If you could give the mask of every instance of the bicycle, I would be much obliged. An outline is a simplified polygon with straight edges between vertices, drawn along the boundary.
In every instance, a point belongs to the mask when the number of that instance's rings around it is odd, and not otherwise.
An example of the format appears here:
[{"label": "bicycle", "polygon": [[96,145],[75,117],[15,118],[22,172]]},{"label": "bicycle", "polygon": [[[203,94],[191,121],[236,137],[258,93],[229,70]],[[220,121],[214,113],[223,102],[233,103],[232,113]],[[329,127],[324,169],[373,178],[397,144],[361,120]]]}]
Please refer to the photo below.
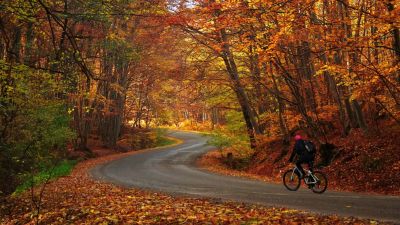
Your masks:
[{"label": "bicycle", "polygon": [[[323,194],[327,189],[328,181],[325,174],[319,171],[315,171],[313,172],[310,170],[305,170],[306,175],[303,177],[304,183],[315,193]],[[294,169],[291,169],[285,172],[283,176],[283,181],[284,185],[288,190],[292,191],[296,191],[300,188],[301,181],[300,177],[301,171],[295,165]]]}]

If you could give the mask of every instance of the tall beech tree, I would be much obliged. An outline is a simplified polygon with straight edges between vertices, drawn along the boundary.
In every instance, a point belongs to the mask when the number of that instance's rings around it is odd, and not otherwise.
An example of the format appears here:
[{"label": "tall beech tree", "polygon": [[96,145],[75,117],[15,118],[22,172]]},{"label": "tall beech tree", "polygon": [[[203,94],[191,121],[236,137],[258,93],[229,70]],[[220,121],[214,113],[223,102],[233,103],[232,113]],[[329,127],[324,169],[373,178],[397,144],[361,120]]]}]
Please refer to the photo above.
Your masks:
[{"label": "tall beech tree", "polygon": [[176,25],[180,27],[189,34],[200,44],[210,49],[214,54],[222,59],[231,82],[231,87],[235,93],[246,123],[247,130],[252,149],[256,146],[256,135],[262,134],[261,133],[256,117],[256,116],[244,87],[237,64],[237,59],[235,59],[235,53],[232,47],[233,42],[237,41],[237,37],[234,32],[238,32],[235,26],[229,26],[229,22],[234,21],[234,15],[230,12],[223,10],[223,4],[215,1],[203,1],[199,3],[200,11],[196,8],[189,10],[186,13],[187,17],[181,21],[177,21]]}]

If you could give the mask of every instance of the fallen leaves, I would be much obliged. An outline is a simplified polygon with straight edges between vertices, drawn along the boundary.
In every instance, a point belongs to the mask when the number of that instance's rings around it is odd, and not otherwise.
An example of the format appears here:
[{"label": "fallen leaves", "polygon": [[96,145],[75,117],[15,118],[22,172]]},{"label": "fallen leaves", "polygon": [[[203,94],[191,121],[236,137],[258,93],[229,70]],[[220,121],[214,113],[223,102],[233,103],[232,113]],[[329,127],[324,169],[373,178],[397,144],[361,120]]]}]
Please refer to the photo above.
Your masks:
[{"label": "fallen leaves", "polygon": [[[400,170],[400,156],[399,152],[400,140],[397,136],[397,133],[390,130],[382,131],[379,137],[364,137],[361,130],[351,132],[351,134],[345,138],[338,136],[332,136],[328,139],[337,146],[339,150],[332,163],[328,166],[322,169],[329,178],[329,189],[346,191],[375,193],[393,195],[400,195],[400,176],[398,175]],[[233,176],[242,176],[259,180],[278,183],[282,182],[282,173],[294,165],[287,163],[292,145],[285,148],[280,141],[272,140],[268,140],[269,142],[263,143],[258,152],[254,156],[249,166],[246,170],[241,171],[229,169],[223,162],[224,160],[219,151],[210,151],[199,160],[199,165],[207,169],[215,172]],[[233,149],[229,149],[222,152],[225,157],[228,151],[233,151]],[[280,154],[287,152],[285,158]],[[319,161],[317,157],[317,166]]]},{"label": "fallen leaves", "polygon": [[35,224],[37,218],[41,224],[321,224],[334,224],[338,223],[347,224],[367,224],[373,222],[354,218],[342,218],[335,216],[324,216],[306,213],[296,210],[281,208],[272,208],[236,203],[228,203],[210,199],[199,199],[183,197],[175,197],[164,194],[150,192],[133,189],[126,189],[109,184],[95,181],[88,176],[87,170],[97,164],[120,157],[127,154],[108,156],[83,162],[78,165],[70,176],[61,178],[49,184],[47,188],[43,199],[39,217],[35,217],[31,203],[29,193],[10,199],[11,214],[3,215],[1,222],[5,224]]}]

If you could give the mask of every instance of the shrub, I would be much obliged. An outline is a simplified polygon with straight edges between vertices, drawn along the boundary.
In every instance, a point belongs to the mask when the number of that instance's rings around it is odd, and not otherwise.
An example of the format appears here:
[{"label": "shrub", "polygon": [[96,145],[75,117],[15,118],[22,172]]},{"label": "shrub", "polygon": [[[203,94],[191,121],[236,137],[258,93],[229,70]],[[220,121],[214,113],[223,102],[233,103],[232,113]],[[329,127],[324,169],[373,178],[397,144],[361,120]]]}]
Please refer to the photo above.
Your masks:
[{"label": "shrub", "polygon": [[365,169],[371,172],[378,171],[382,169],[384,165],[384,160],[380,158],[372,158],[368,156],[364,156],[362,159],[362,164]]},{"label": "shrub", "polygon": [[[331,162],[335,154],[335,148],[337,147],[332,144],[326,143],[327,144],[322,144],[319,149],[319,152],[321,157],[321,161],[319,165],[317,166],[328,166]],[[318,153],[318,148],[317,151]]]},{"label": "shrub", "polygon": [[157,138],[157,133],[153,131],[145,129],[136,129],[127,135],[128,142],[130,146],[133,150],[138,150],[148,148],[156,147],[158,136]]},{"label": "shrub", "polygon": [[64,156],[67,141],[75,135],[69,128],[70,117],[67,112],[67,108],[62,100],[57,99],[55,96],[62,91],[62,85],[55,82],[51,74],[34,71],[22,65],[12,66],[0,60],[0,82],[1,86],[0,93],[0,134],[0,195],[8,195],[14,192],[15,188],[22,182],[24,177],[30,174],[35,174],[44,167],[52,167],[54,163]]},{"label": "shrub", "polygon": [[170,139],[166,137],[167,131],[167,129],[163,129],[159,128],[155,130],[156,134],[156,146],[164,146],[173,144],[175,141]]},{"label": "shrub", "polygon": [[76,164],[78,162],[75,160],[63,160],[58,164],[53,167],[49,168],[48,166],[43,166],[42,170],[38,173],[34,175],[26,175],[21,179],[25,181],[20,185],[19,185],[15,191],[16,194],[20,193],[28,189],[33,186],[38,185],[50,180],[60,177],[69,175]]}]

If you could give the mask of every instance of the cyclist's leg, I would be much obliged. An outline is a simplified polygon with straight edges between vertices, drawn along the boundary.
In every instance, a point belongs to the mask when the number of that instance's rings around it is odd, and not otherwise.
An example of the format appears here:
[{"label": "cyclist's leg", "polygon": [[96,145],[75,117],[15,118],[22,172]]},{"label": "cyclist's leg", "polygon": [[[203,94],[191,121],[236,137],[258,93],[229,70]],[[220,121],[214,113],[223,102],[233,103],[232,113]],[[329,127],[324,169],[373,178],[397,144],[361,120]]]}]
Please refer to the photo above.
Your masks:
[{"label": "cyclist's leg", "polygon": [[314,170],[312,169],[314,169],[313,165],[314,167],[314,157],[311,157],[309,161],[308,162],[309,169],[312,173]]},{"label": "cyclist's leg", "polygon": [[303,168],[302,168],[301,164],[306,163],[307,161],[304,156],[300,156],[298,160],[296,161],[296,165],[299,170],[300,170],[301,174],[300,178],[301,176],[301,178],[304,177],[305,173]]},{"label": "cyclist's leg", "polygon": [[[312,173],[313,172],[314,160],[315,156],[314,155],[310,155],[306,158],[308,159],[307,164],[308,162],[309,169]],[[313,178],[311,177],[309,177],[308,180],[310,183],[308,184],[308,188],[311,188],[315,185],[311,182],[315,182]]]}]

